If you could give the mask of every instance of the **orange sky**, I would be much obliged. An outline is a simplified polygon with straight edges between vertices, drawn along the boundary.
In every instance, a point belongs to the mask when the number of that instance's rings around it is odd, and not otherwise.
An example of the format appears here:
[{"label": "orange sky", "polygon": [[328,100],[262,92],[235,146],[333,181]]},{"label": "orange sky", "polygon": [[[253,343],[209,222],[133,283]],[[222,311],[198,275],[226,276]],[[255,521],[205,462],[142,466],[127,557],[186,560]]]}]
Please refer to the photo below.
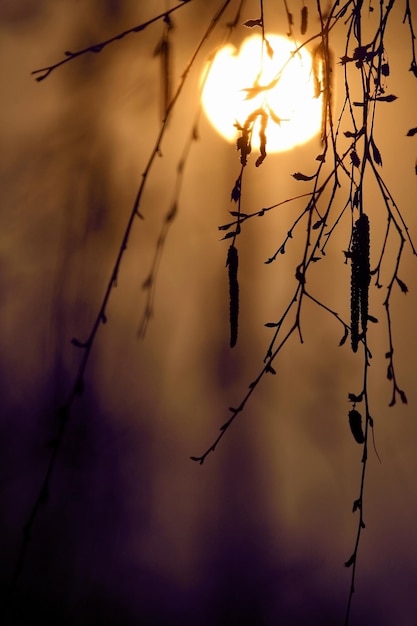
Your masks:
[{"label": "orange sky", "polygon": [[[230,194],[240,170],[239,153],[215,134],[203,116],[186,162],[176,217],[169,228],[157,277],[153,314],[144,339],[136,338],[147,297],[142,285],[149,273],[161,226],[174,198],[177,165],[194,123],[199,72],[210,50],[223,39],[221,28],[206,47],[176,106],[143,194],[143,221],[136,217],[126,253],[86,370],[84,395],[76,400],[54,471],[48,504],[40,509],[27,559],[12,605],[13,624],[28,624],[35,615],[45,624],[151,624],[167,623],[296,625],[343,623],[351,572],[342,566],[353,550],[357,519],[350,511],[359,489],[361,450],[349,432],[347,394],[361,388],[362,356],[338,345],[344,329],[321,309],[306,301],[302,316],[303,346],[295,334],[274,363],[277,375],[266,378],[203,468],[188,459],[206,450],[259,371],[273,331],[263,325],[279,318],[297,286],[294,275],[302,251],[305,223],[275,263],[265,265],[304,206],[299,200],[246,223],[237,242],[240,258],[240,337],[233,352],[228,346],[227,246],[218,227],[230,220]],[[85,340],[97,315],[140,181],[160,127],[160,67],[153,53],[164,28],[158,23],[97,54],[75,59],[37,84],[29,72],[63,58],[63,51],[80,49],[138,24],[175,3],[155,2],[150,10],[132,2],[24,1],[20,10],[7,1],[0,8],[0,58],[2,81],[0,139],[0,247],[2,294],[0,326],[2,416],[1,423],[2,486],[0,500],[3,544],[0,571],[3,593],[16,561],[22,532],[45,472],[57,426],[57,408],[64,403],[73,384],[82,352],[70,344],[71,337]],[[351,623],[408,626],[416,619],[417,493],[415,349],[417,340],[414,322],[416,306],[415,259],[407,247],[399,274],[410,290],[405,296],[397,287],[391,301],[398,384],[407,392],[408,404],[388,408],[391,390],[386,374],[387,329],[382,304],[394,261],[395,237],[384,267],[384,288],[372,288],[370,313],[380,320],[371,329],[370,406],[381,465],[370,445],[364,512],[367,526],[362,538]],[[391,72],[386,89],[399,99],[380,106],[374,135],[383,159],[382,173],[416,242],[416,139],[404,136],[416,124],[415,103],[417,81],[408,70],[412,56],[401,4],[397,1],[386,43]],[[297,171],[313,174],[320,147],[317,139],[288,153],[268,156],[259,169],[251,155],[243,181],[242,211],[250,213],[312,188],[290,176]],[[349,317],[350,275],[342,252],[349,246],[350,220],[347,214],[330,241],[326,256],[312,268],[309,283],[314,294],[345,319]],[[173,81],[175,85],[219,3],[195,0],[175,13]],[[371,264],[376,264],[387,216],[372,181],[366,197],[371,226]],[[287,27],[281,2],[275,12],[265,0],[265,20],[285,34]],[[248,1],[240,22],[258,16],[258,3]],[[340,110],[344,79],[337,65],[336,111]],[[344,54],[339,31],[331,43],[337,58]],[[346,176],[336,206],[342,208],[348,190]],[[237,3],[233,2],[222,23],[234,17]],[[302,2],[289,2],[297,17]],[[232,35],[238,45],[245,28]],[[307,37],[319,27],[311,20]]]}]

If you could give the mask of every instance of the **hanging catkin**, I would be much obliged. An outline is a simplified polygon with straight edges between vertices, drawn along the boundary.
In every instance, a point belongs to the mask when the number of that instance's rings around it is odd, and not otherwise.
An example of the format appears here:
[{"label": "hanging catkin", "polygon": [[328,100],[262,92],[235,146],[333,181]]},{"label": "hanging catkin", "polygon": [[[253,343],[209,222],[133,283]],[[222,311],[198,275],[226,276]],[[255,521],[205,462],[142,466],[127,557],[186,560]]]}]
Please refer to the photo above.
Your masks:
[{"label": "hanging catkin", "polygon": [[300,30],[302,35],[306,34],[307,29],[308,19],[308,10],[307,6],[304,5],[301,10],[301,26]]},{"label": "hanging catkin", "polygon": [[[370,250],[369,221],[366,214],[361,214],[354,226],[352,236],[351,261],[351,343],[353,352],[357,351],[360,338],[366,335],[368,316],[369,288],[370,278]],[[361,324],[361,334],[359,331],[359,320]]]},{"label": "hanging catkin", "polygon": [[365,437],[362,428],[362,418],[360,413],[355,409],[349,410],[349,423],[352,434],[356,442],[360,444],[364,443]]},{"label": "hanging catkin", "polygon": [[239,298],[238,271],[238,252],[236,247],[233,244],[229,247],[226,266],[228,267],[229,287],[229,303],[230,325],[230,347],[234,347],[236,345],[238,333]]},{"label": "hanging catkin", "polygon": [[321,140],[322,145],[326,145],[328,132],[332,122],[334,102],[333,92],[334,90],[334,56],[328,44],[327,38],[325,38],[312,50],[313,64],[312,69],[314,84],[314,98],[322,97],[322,117]]},{"label": "hanging catkin", "polygon": [[370,271],[370,246],[369,225],[369,221],[366,214],[362,214],[357,221],[356,225],[358,244],[359,266],[359,274],[360,306],[362,333],[365,334],[367,329],[369,297]]},{"label": "hanging catkin", "polygon": [[160,57],[161,79],[161,119],[164,120],[172,98],[172,43],[171,32],[173,25],[168,16],[165,20],[165,27],[164,32],[154,51],[154,57]]}]

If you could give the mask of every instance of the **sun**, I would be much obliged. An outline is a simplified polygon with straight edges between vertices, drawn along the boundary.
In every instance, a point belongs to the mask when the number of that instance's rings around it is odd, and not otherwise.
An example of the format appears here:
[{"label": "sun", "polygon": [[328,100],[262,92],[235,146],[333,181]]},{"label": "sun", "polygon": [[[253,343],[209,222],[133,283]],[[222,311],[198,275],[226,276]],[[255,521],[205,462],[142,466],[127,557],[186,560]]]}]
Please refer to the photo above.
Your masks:
[{"label": "sun", "polygon": [[[202,106],[211,124],[222,137],[231,142],[236,140],[239,135],[238,126],[242,127],[254,111],[261,110],[267,114],[266,143],[267,152],[283,152],[308,141],[320,132],[322,120],[322,97],[315,92],[311,53],[304,47],[298,50],[299,44],[276,34],[267,34],[263,45],[261,35],[254,35],[245,39],[239,50],[229,44],[218,50],[212,62],[207,65],[203,74]],[[259,145],[259,119],[252,128],[252,146],[256,149]]]}]

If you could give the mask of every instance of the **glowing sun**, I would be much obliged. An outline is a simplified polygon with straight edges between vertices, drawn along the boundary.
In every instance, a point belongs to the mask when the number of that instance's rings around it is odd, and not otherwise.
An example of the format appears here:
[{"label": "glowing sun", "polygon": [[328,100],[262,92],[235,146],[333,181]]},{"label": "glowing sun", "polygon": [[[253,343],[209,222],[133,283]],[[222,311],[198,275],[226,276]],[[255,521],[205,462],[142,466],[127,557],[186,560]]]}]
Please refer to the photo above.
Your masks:
[{"label": "glowing sun", "polygon": [[[320,131],[321,125],[322,107],[321,96],[316,97],[312,66],[312,56],[305,47],[296,52],[298,44],[279,35],[267,34],[267,44],[263,46],[261,35],[254,35],[244,40],[239,51],[231,44],[222,47],[216,54],[213,60],[205,69],[202,97],[203,108],[210,122],[219,134],[229,141],[234,141],[240,135],[236,126],[243,127],[252,114],[256,111],[263,110],[267,115],[267,126],[265,132],[267,140],[266,147],[267,152],[279,152],[288,150],[311,139]],[[260,121],[257,117],[252,129],[252,144],[255,149],[259,147]]]}]

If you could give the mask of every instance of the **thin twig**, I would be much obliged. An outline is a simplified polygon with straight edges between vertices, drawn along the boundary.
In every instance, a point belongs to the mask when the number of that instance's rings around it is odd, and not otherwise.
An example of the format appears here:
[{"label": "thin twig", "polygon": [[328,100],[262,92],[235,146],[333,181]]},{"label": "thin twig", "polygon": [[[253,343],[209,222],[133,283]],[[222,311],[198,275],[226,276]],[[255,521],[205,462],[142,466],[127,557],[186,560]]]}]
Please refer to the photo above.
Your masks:
[{"label": "thin twig", "polygon": [[[81,360],[70,391],[65,402],[57,412],[58,422],[58,429],[56,435],[51,444],[52,450],[41,486],[23,530],[23,537],[15,569],[10,581],[5,610],[6,615],[10,608],[17,584],[23,569],[30,541],[32,530],[40,509],[48,498],[51,479],[56,463],[58,453],[62,446],[72,407],[77,397],[81,396],[84,391],[84,378],[87,367],[100,326],[107,322],[106,310],[113,289],[117,284],[117,280],[121,263],[128,245],[129,238],[136,218],[144,218],[139,210],[144,190],[153,164],[160,151],[160,147],[167,128],[168,122],[190,72],[201,49],[215,28],[225,11],[231,0],[224,0],[214,16],[196,48],[181,77],[179,85],[168,107],[152,151],[142,175],[141,181],[123,234],[121,243],[97,314],[87,339],[83,341],[74,338],[71,343],[83,352]],[[159,16],[152,21],[162,18]]]},{"label": "thin twig", "polygon": [[32,75],[36,75],[36,81],[41,82],[50,75],[54,70],[71,61],[79,57],[88,53],[99,53],[108,46],[132,34],[141,32],[154,23],[161,20],[165,20],[174,12],[180,9],[192,0],[179,0],[180,4],[154,17],[149,20],[116,35],[108,39],[74,52],[68,51],[65,52],[65,58],[54,64],[40,68],[31,72]]}]

